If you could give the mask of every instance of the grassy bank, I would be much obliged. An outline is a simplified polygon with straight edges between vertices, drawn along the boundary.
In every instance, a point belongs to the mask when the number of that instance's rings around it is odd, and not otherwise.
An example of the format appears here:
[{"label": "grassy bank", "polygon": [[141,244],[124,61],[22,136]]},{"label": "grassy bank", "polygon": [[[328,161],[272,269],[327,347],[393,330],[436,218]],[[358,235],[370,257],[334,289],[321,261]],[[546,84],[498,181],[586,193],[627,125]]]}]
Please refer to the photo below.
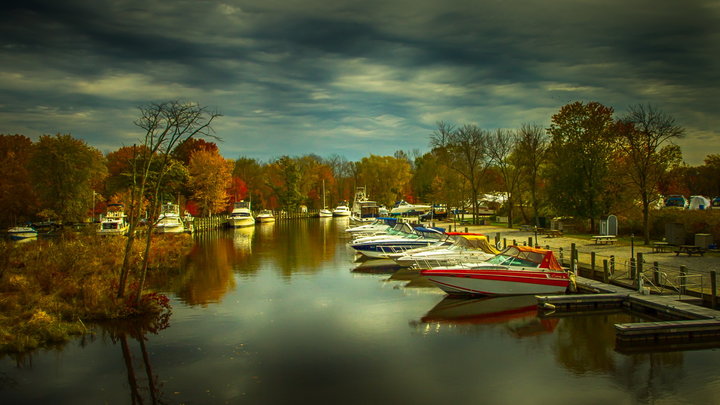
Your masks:
[{"label": "grassy bank", "polygon": [[[126,296],[121,299],[116,298],[119,276],[126,239],[122,237],[100,237],[93,235],[68,234],[54,240],[44,239],[23,243],[0,242],[0,331],[0,352],[18,352],[67,341],[71,336],[90,332],[87,322],[92,321],[123,319],[142,316],[166,317],[170,310],[166,296],[152,292],[146,292],[137,305],[137,271],[131,272]],[[164,268],[175,268],[192,246],[192,238],[188,235],[163,235],[154,238],[149,257],[151,272],[157,272]],[[144,243],[138,241],[132,254],[133,269],[139,268]]]}]

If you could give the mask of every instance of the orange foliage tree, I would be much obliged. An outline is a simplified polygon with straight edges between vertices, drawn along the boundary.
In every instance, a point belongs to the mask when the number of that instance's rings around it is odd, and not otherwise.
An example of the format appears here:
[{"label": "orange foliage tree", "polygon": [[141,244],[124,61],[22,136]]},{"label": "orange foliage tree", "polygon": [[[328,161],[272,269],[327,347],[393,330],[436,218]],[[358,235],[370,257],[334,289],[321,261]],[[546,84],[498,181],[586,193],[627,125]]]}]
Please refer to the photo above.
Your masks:
[{"label": "orange foliage tree", "polygon": [[227,189],[232,185],[232,162],[228,162],[216,151],[197,150],[190,156],[189,173],[189,186],[193,194],[193,199],[197,202],[201,209],[203,215],[209,215],[220,212],[225,210],[228,202],[228,198]]}]

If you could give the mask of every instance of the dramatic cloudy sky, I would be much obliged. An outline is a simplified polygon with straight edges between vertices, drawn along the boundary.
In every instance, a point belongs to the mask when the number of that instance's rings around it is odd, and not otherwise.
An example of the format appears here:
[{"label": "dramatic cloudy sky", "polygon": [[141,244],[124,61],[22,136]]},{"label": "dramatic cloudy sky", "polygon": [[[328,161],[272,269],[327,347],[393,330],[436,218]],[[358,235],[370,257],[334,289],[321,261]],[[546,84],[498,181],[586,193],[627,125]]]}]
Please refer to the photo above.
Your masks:
[{"label": "dramatic cloudy sky", "polygon": [[707,153],[720,153],[720,2],[716,0],[442,0],[360,0],[224,0],[114,0],[26,0],[0,6],[0,134],[21,133],[34,139],[43,134],[70,133],[105,152],[134,143],[142,135],[133,124],[141,104],[176,99],[195,101],[224,114],[215,126],[222,154],[233,159],[244,156],[267,160],[284,155],[339,154],[353,161],[370,154],[388,155],[399,149],[427,151],[429,136],[438,120],[459,124],[472,123],[486,129],[519,127],[523,122],[549,126],[550,118],[564,104],[575,101],[599,101],[623,115],[631,104],[652,104],[675,118],[688,134],[681,142],[687,163],[699,164]]}]

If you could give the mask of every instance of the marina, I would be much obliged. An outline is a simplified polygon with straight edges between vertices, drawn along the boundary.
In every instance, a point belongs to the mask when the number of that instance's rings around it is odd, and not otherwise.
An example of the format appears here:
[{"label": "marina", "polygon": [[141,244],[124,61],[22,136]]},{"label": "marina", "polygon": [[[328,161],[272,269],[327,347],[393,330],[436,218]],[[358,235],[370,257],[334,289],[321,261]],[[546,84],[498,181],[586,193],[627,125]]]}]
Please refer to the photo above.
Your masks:
[{"label": "marina", "polygon": [[[309,401],[353,403],[412,403],[475,402],[479,398],[491,403],[576,403],[589,400],[620,402],[712,403],[720,392],[717,364],[720,358],[711,339],[697,339],[691,347],[670,340],[644,345],[626,345],[618,341],[618,325],[651,325],[668,321],[655,313],[624,304],[632,294],[623,286],[610,291],[597,290],[606,284],[579,276],[578,283],[587,294],[556,296],[577,300],[579,296],[609,297],[595,308],[557,308],[553,314],[539,306],[535,296],[461,298],[449,296],[409,268],[398,268],[391,259],[359,259],[349,247],[348,218],[304,218],[237,228],[209,229],[194,234],[195,248],[178,273],[152,286],[169,295],[173,309],[167,325],[161,329],[135,324],[98,325],[94,334],[55,348],[19,355],[6,355],[0,363],[0,400],[4,403],[137,403],[142,402],[199,403],[241,402],[258,403],[287,403],[302,397]],[[533,390],[515,390],[518,374]],[[523,240],[523,234],[504,233],[501,237]]]}]

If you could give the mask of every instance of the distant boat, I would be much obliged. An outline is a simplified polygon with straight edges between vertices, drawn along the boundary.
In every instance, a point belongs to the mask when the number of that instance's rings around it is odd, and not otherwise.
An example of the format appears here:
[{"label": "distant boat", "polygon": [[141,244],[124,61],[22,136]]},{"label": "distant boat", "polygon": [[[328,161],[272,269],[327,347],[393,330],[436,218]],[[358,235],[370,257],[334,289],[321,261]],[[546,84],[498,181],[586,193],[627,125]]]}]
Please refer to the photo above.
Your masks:
[{"label": "distant boat", "polygon": [[97,232],[100,235],[125,235],[129,229],[129,225],[126,219],[126,216],[124,212],[124,205],[120,203],[112,203],[107,205],[106,213],[100,224],[99,228]]},{"label": "distant boat", "polygon": [[9,228],[7,232],[9,236],[12,240],[24,240],[34,238],[38,236],[37,230],[29,226],[17,226]]},{"label": "distant boat", "polygon": [[162,233],[183,233],[185,230],[185,226],[179,213],[179,206],[169,202],[162,205],[161,209],[161,213],[155,226],[155,232]]},{"label": "distant boat", "polygon": [[355,197],[352,208],[352,220],[356,222],[372,222],[380,215],[379,211],[379,207],[376,201],[369,200],[367,196],[365,187],[356,187]]},{"label": "distant boat", "polygon": [[262,210],[255,217],[257,222],[262,223],[275,222],[275,218],[273,212],[270,210]]},{"label": "distant boat", "polygon": [[426,212],[431,209],[431,205],[419,204],[412,204],[402,200],[396,203],[394,207],[390,211],[390,215],[420,215]]},{"label": "distant boat", "polygon": [[333,217],[333,213],[331,210],[327,209],[325,195],[325,183],[323,178],[322,185],[323,204],[323,208],[319,210],[318,215],[321,218]]},{"label": "distant boat", "polygon": [[251,206],[250,202],[242,200],[234,203],[234,207],[228,219],[228,225],[231,227],[242,227],[251,226],[255,224],[255,219],[253,216],[250,208]]},{"label": "distant boat", "polygon": [[347,202],[343,201],[332,211],[333,216],[338,217],[348,217],[351,215],[351,211],[348,205],[347,206]]}]

